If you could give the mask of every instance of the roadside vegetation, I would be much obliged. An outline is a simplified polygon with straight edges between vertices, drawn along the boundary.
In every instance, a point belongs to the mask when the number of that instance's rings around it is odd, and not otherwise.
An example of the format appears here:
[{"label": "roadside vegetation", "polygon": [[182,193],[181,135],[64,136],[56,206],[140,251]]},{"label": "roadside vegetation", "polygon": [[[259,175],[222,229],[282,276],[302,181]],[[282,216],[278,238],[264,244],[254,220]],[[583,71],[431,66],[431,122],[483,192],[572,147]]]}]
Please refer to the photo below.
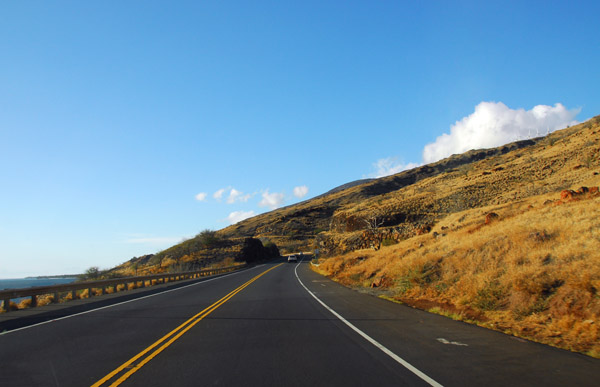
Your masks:
[{"label": "roadside vegetation", "polygon": [[398,302],[521,337],[600,357],[600,197],[600,116],[578,125],[554,132],[544,137],[519,141],[491,149],[473,150],[384,178],[352,182],[315,198],[250,218],[219,231],[205,230],[194,237],[158,253],[135,258],[105,272],[93,267],[84,274],[87,279],[110,278],[231,266],[237,262],[253,263],[287,253],[319,249],[319,258],[313,268],[343,284]]},{"label": "roadside vegetation", "polygon": [[[97,278],[113,278],[154,274],[169,272],[173,273],[225,267],[234,265],[245,260],[239,258],[246,243],[246,237],[232,237],[223,235],[216,231],[205,229],[192,238],[185,240],[178,244],[157,253],[134,258],[114,268],[99,273]],[[263,247],[263,240],[266,247],[273,245],[278,254],[278,247],[265,238],[255,240]]]},{"label": "roadside vegetation", "polygon": [[[488,150],[474,150],[422,168],[419,176],[401,173],[386,182],[394,190],[341,207],[333,214],[330,229],[317,235],[315,245],[326,259],[320,259],[315,270],[343,284],[398,302],[521,337],[594,356],[600,358],[600,200],[598,188],[600,184],[600,116],[543,137]],[[427,176],[428,168],[440,170]]]},{"label": "roadside vegetation", "polygon": [[[432,232],[405,240],[380,250],[366,249],[322,260],[315,270],[345,285],[371,290],[388,298],[419,308],[547,344],[600,357],[600,195],[586,193],[577,198],[560,200],[560,193],[555,193],[509,204],[475,209],[454,214],[436,225]],[[492,220],[486,214],[496,213]]]},{"label": "roadside vegetation", "polygon": [[[260,239],[250,238],[227,239],[218,236],[216,232],[211,230],[204,230],[195,237],[156,254],[152,254],[134,258],[112,269],[102,270],[96,266],[89,267],[83,274],[78,276],[78,281],[92,281],[123,278],[164,273],[177,273],[224,268],[238,265],[244,262],[250,264],[272,259],[280,256],[278,246],[264,238],[264,243]],[[42,306],[52,303],[70,301],[74,298],[79,299],[90,298],[89,289],[77,290],[74,295],[69,292],[63,292],[56,301],[53,294],[41,295],[37,296],[37,306]],[[31,307],[32,302],[31,298],[26,298],[17,303],[10,301],[9,310],[25,309]],[[137,285],[133,283],[128,283],[128,289],[121,284],[105,288],[104,292],[108,294],[119,291],[133,289]],[[156,284],[156,280],[145,280],[145,286],[151,286]],[[101,289],[93,289],[93,296],[98,296],[102,294]],[[2,314],[4,308],[0,308]]]}]

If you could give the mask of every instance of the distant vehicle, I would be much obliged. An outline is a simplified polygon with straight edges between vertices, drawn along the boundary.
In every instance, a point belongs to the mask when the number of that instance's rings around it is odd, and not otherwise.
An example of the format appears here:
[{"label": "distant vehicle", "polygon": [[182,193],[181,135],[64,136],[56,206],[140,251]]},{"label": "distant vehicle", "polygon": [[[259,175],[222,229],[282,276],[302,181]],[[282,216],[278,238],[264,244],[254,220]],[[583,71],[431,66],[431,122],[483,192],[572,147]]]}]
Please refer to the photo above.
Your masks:
[{"label": "distant vehicle", "polygon": [[292,255],[288,256],[288,262],[297,262],[297,258],[296,255]]}]

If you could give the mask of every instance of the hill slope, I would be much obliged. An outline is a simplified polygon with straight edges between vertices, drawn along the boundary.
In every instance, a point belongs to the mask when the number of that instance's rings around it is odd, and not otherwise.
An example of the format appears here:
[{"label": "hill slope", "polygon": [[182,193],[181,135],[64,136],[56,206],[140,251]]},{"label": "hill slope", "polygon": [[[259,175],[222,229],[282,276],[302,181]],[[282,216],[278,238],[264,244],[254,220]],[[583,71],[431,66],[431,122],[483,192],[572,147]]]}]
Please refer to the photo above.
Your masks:
[{"label": "hill slope", "polygon": [[[253,237],[274,242],[284,253],[318,248],[327,255],[342,253],[378,244],[384,239],[402,240],[429,229],[448,216],[464,210],[508,203],[547,193],[553,193],[577,185],[593,184],[592,170],[598,167],[599,137],[597,130],[599,116],[585,123],[553,133],[545,137],[516,142],[492,149],[474,150],[391,176],[354,182],[337,188],[315,198],[250,218],[216,232],[214,243],[203,243],[201,234],[169,249],[158,258],[176,262],[186,255],[199,266],[205,261],[216,262],[232,255],[238,250],[244,238]],[[139,266],[156,265],[157,257],[131,261]],[[376,238],[367,231],[377,223]]]},{"label": "hill slope", "polygon": [[[420,308],[522,337],[600,357],[600,178],[600,121],[598,117],[583,124],[557,132],[526,147],[495,155],[450,171],[435,175],[398,190],[337,211],[332,221],[332,230],[324,235],[319,242],[335,257],[321,260],[317,270],[344,284]],[[361,225],[358,221],[374,214],[381,216],[381,228],[355,230],[352,225]],[[386,222],[404,217],[405,222],[385,228]]]},{"label": "hill slope", "polygon": [[[227,264],[240,250],[244,238],[252,237],[275,243],[284,253],[319,248],[322,259],[319,271],[345,284],[372,291],[415,306],[558,346],[600,356],[600,202],[595,188],[600,185],[600,116],[586,122],[554,133],[545,137],[516,142],[492,149],[474,150],[388,177],[350,183],[315,198],[248,219],[214,233],[209,244],[202,234],[151,257],[136,258],[116,270],[125,273],[134,265],[143,270],[165,270],[181,265]],[[591,187],[574,193],[580,187]]]}]

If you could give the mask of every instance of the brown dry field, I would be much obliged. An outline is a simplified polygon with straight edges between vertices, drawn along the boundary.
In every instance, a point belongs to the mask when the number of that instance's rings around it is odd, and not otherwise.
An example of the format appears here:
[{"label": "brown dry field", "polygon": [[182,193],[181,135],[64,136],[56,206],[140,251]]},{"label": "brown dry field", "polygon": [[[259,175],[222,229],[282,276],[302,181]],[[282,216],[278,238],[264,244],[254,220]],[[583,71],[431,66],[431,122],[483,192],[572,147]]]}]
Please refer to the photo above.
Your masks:
[{"label": "brown dry field", "polygon": [[[253,237],[277,243],[283,253],[319,249],[322,257],[316,270],[343,284],[399,302],[517,336],[594,356],[600,357],[600,199],[595,192],[561,198],[562,190],[600,186],[600,116],[579,125],[552,133],[546,137],[518,142],[487,150],[475,150],[377,180],[354,182],[344,189],[337,189],[315,198],[254,217],[216,232],[218,242],[213,248],[198,248],[198,237],[172,247],[160,262],[139,263],[142,257],[131,260],[111,270],[118,275],[139,275],[180,269],[192,263],[204,267],[230,265],[244,238]],[[483,222],[490,212],[498,215],[489,225]]]},{"label": "brown dry field", "polygon": [[[423,212],[452,196],[460,201],[474,201],[474,205],[461,211],[437,211],[429,233],[387,240],[379,250],[362,249],[320,260],[315,270],[345,285],[369,291],[389,299],[520,337],[600,358],[600,194],[587,193],[561,199],[561,190],[600,186],[600,120],[594,119],[586,123],[554,133],[530,148],[483,160],[467,166],[458,173],[441,174],[345,210],[346,214],[375,212],[387,206],[408,207]],[[329,233],[328,237],[337,239],[339,244],[356,236]],[[486,215],[493,212],[499,217],[485,225]],[[486,192],[466,192],[475,186]]]},{"label": "brown dry field", "polygon": [[[482,227],[482,210],[468,211],[463,215],[480,221],[455,231],[447,231],[445,236],[429,234],[415,237],[378,251],[362,250],[323,260],[316,270],[348,286],[369,288],[375,284],[380,292],[391,298],[413,306],[525,338],[594,356],[600,358],[600,215],[600,197],[558,205],[540,205],[535,199],[504,207],[499,220]],[[448,220],[448,226],[441,222],[440,227],[448,227],[456,221],[456,216]]]}]

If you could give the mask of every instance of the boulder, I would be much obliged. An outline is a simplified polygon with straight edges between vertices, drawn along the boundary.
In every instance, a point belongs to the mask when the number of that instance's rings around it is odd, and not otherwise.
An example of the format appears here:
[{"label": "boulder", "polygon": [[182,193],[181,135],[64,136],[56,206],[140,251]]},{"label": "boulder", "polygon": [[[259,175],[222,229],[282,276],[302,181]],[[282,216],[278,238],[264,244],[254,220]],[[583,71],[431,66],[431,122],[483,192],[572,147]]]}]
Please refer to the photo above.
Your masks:
[{"label": "boulder", "polygon": [[416,235],[421,235],[429,233],[431,230],[431,225],[425,225],[421,227],[419,227],[416,231]]},{"label": "boulder", "polygon": [[493,212],[491,212],[487,214],[485,218],[485,225],[490,224],[495,221],[499,219],[499,215]]},{"label": "boulder", "polygon": [[529,234],[528,238],[536,242],[544,242],[550,240],[552,236],[548,233],[546,231],[542,231],[542,232],[537,231]]},{"label": "boulder", "polygon": [[374,279],[371,285],[372,288],[380,287],[383,283],[384,279],[384,276],[379,276]]},{"label": "boulder", "polygon": [[578,191],[568,190],[562,190],[560,196],[560,200],[565,201],[570,201],[577,200],[594,197],[600,195],[598,187],[592,187],[588,188],[588,187],[583,186],[576,190]]},{"label": "boulder", "polygon": [[576,193],[575,191],[571,190],[563,190],[562,192],[561,190],[560,196],[561,200],[571,200]]}]

